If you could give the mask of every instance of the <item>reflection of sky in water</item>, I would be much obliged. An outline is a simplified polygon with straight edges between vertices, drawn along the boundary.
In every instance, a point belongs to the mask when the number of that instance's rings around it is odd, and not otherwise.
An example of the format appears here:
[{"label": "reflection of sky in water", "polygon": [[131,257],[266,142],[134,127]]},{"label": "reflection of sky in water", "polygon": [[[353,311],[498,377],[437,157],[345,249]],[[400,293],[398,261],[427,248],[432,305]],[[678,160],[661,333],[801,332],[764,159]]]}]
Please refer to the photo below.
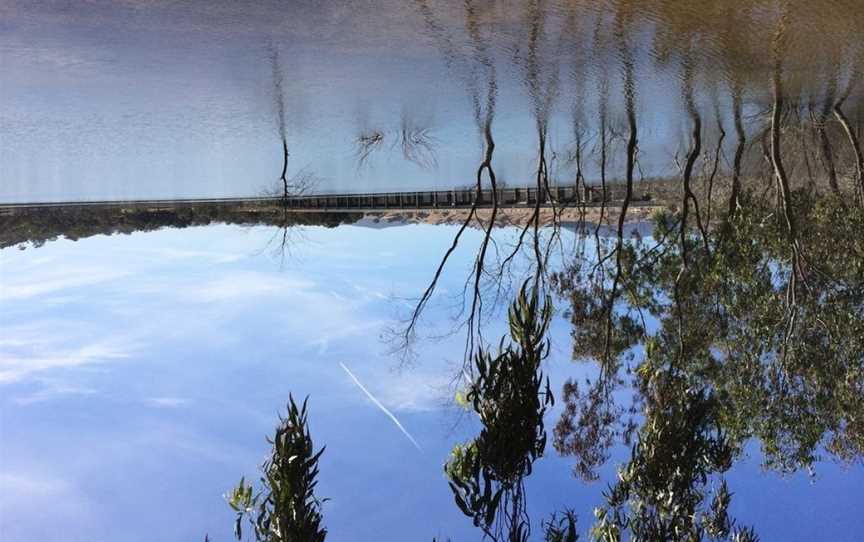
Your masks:
[{"label": "reflection of sky in water", "polygon": [[[479,537],[453,504],[441,467],[453,443],[468,438],[477,429],[470,422],[455,426],[459,413],[444,405],[454,363],[461,358],[460,337],[423,344],[417,366],[399,373],[379,338],[401,307],[399,299],[418,295],[455,230],[445,227],[307,229],[281,270],[268,245],[273,229],[218,226],[48,243],[43,248],[0,252],[0,324],[0,537],[4,540],[162,540],[231,539],[232,514],[220,496],[244,474],[253,475],[268,449],[263,437],[271,433],[289,392],[300,398],[311,394],[311,426],[316,443],[328,445],[321,464],[320,495],[332,498],[324,507],[325,521],[334,540],[414,540],[443,535],[466,541]],[[765,539],[856,540],[864,529],[860,512],[862,475],[860,469],[843,470],[832,464],[819,465],[815,485],[803,473],[784,479],[760,471],[756,449],[751,460],[736,465],[728,476],[735,518],[754,526]],[[538,513],[570,505],[580,514],[580,529],[587,529],[605,483],[586,486],[570,477],[568,461],[551,454],[538,462],[528,485],[530,507]],[[568,324],[558,319],[552,333],[556,345],[548,367],[556,391],[564,377],[585,369],[568,362]],[[343,362],[419,442],[420,452],[352,381],[339,364]],[[458,291],[472,251],[468,242],[441,283],[444,291]],[[446,324],[445,304],[433,307],[427,321]],[[601,472],[607,481],[613,469],[607,465]],[[549,432],[557,410],[546,419]]]}]

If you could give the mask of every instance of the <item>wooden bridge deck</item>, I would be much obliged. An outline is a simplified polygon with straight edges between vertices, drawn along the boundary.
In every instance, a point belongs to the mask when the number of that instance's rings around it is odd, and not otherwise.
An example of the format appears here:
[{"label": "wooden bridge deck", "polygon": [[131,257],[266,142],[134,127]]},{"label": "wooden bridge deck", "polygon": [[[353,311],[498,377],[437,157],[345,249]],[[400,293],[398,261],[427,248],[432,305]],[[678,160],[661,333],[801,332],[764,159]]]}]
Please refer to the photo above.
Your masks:
[{"label": "wooden bridge deck", "polygon": [[[293,197],[287,200],[287,206],[292,209],[301,210],[329,211],[352,210],[426,209],[443,208],[469,208],[476,203],[477,207],[492,207],[496,196],[499,207],[512,208],[537,206],[538,199],[541,207],[550,207],[561,202],[599,204],[603,199],[602,190],[598,187],[587,187],[579,190],[574,186],[558,186],[549,190],[533,188],[508,188],[498,189],[495,194],[490,188],[479,192],[471,189],[435,191],[358,194],[328,195],[313,195]],[[610,202],[624,200],[624,186],[616,186],[607,189],[605,201]],[[650,201],[650,194],[643,191],[635,195],[635,201]]]},{"label": "wooden bridge deck", "polygon": [[[478,193],[473,189],[459,189],[432,191],[389,192],[357,194],[322,194],[291,196],[286,200],[276,197],[229,198],[161,199],[110,201],[43,202],[11,204],[0,204],[0,214],[12,215],[19,211],[34,210],[61,207],[65,208],[84,207],[174,208],[182,206],[209,205],[245,206],[284,204],[290,209],[298,211],[332,212],[349,211],[353,212],[401,209],[469,208],[475,204],[482,208],[492,207],[495,195],[501,208],[535,207],[539,199],[540,207],[550,207],[554,203],[584,203],[598,206],[604,198],[601,188],[597,186],[578,187],[572,186],[556,186],[549,190],[533,188],[499,188],[496,195],[490,188]],[[609,203],[619,202],[624,198],[625,188],[620,184],[607,186],[605,201]],[[643,187],[637,187],[633,198],[635,203],[653,201],[652,194]]]}]

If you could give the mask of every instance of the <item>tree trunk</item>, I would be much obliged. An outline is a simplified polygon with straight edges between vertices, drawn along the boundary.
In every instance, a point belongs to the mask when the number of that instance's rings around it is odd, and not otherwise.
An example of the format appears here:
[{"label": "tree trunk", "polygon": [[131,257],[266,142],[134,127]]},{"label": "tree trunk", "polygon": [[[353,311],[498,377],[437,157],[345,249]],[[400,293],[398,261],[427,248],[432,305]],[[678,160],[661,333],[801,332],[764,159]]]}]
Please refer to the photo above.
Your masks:
[{"label": "tree trunk", "polygon": [[856,157],[857,183],[857,187],[860,192],[859,196],[862,198],[862,202],[864,202],[864,154],[862,154],[861,146],[857,136],[848,119],[839,105],[834,108],[834,115],[842,126],[852,147]]},{"label": "tree trunk", "polygon": [[742,100],[740,92],[736,92],[733,98],[734,110],[734,123],[737,136],[737,143],[733,166],[732,188],[729,201],[728,218],[733,218],[740,206],[740,201],[741,167],[747,139],[743,123],[742,104]]}]

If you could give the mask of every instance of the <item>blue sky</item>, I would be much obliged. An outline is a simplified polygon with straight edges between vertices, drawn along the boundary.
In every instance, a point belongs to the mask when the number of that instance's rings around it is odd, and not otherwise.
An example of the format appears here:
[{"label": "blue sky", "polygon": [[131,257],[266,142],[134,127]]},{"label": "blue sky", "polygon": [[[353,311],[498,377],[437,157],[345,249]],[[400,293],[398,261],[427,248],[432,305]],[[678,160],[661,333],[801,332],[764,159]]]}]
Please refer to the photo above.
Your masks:
[{"label": "blue sky", "polygon": [[[0,537],[4,540],[130,541],[145,540],[231,540],[232,514],[221,496],[242,476],[253,477],[268,448],[266,442],[290,393],[299,398],[310,395],[311,427],[316,444],[328,446],[321,463],[320,495],[331,498],[323,510],[333,540],[427,540],[436,535],[474,541],[478,534],[453,504],[441,467],[454,443],[470,439],[477,424],[449,405],[451,380],[463,350],[460,336],[422,342],[417,363],[401,371],[380,337],[409,308],[405,299],[418,296],[455,232],[453,227],[412,226],[377,229],[358,227],[308,228],[297,234],[297,242],[283,264],[273,252],[273,228],[216,226],[51,242],[38,249],[0,251]],[[814,482],[800,474],[783,479],[760,470],[756,449],[728,475],[737,518],[755,526],[764,539],[812,539],[855,540],[864,529],[860,514],[862,469],[820,464]],[[544,513],[567,504],[579,513],[581,528],[586,530],[605,484],[582,485],[569,475],[570,464],[550,450],[527,483],[532,510]],[[553,329],[555,348],[547,368],[557,392],[564,377],[588,371],[569,361],[568,325],[558,318]],[[440,285],[443,295],[459,291],[478,235],[471,230]],[[447,300],[431,304],[426,324],[443,330],[450,320]],[[418,443],[419,450],[339,365],[343,363]],[[500,335],[504,328],[493,323],[488,336]]]}]

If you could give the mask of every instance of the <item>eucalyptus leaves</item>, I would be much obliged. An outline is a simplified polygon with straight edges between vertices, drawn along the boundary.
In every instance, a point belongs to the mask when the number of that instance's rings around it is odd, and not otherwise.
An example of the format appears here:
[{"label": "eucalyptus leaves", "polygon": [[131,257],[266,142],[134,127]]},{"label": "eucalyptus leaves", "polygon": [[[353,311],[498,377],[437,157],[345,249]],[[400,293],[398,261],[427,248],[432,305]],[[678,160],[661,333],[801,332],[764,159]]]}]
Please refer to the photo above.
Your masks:
[{"label": "eucalyptus leaves", "polygon": [[267,439],[272,445],[271,455],[262,466],[261,486],[257,491],[242,478],[236,488],[225,497],[236,514],[235,535],[239,541],[243,539],[242,527],[245,517],[251,526],[254,540],[264,542],[323,542],[328,531],[322,526],[321,501],[316,497],[314,491],[317,484],[318,461],[325,448],[315,452],[307,424],[307,398],[299,408],[293,398],[289,396],[287,417],[281,419],[273,439]]},{"label": "eucalyptus leaves", "polygon": [[[483,427],[478,437],[469,443],[456,446],[444,469],[457,506],[492,540],[526,541],[530,534],[530,521],[527,515],[523,481],[531,472],[534,461],[543,455],[547,439],[543,419],[546,410],[554,401],[548,381],[540,370],[540,364],[548,354],[549,343],[546,337],[552,313],[551,299],[546,295],[541,301],[537,287],[530,287],[526,280],[509,311],[510,345],[502,337],[497,356],[480,347],[473,360],[474,377],[464,397],[467,404],[479,417]],[[575,515],[566,515],[549,521],[560,537],[554,540],[576,540],[567,536],[570,532],[575,538]]]}]

